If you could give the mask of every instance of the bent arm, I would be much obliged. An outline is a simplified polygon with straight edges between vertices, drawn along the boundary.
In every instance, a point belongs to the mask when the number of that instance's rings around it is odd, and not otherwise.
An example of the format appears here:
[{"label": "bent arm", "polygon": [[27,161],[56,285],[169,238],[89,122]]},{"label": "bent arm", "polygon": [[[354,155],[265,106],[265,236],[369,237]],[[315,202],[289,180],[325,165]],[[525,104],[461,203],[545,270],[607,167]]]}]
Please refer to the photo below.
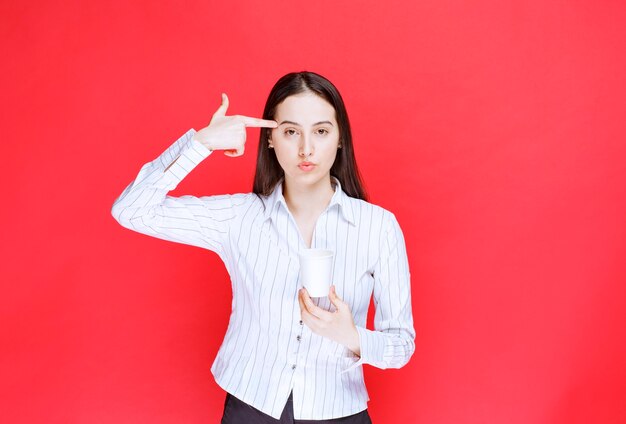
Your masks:
[{"label": "bent arm", "polygon": [[195,130],[190,129],[155,160],[144,165],[135,179],[122,193],[113,204],[112,215],[124,227],[140,233],[166,240],[197,246],[221,253],[223,244],[229,223],[235,216],[233,206],[233,196],[228,195],[204,197],[200,198],[192,196],[173,197],[166,194],[172,190],[202,161],[213,152],[194,139]]},{"label": "bent arm", "polygon": [[369,364],[381,369],[402,367],[408,362],[415,349],[415,333],[413,322],[411,303],[410,275],[404,239],[400,228],[394,216],[390,214],[385,237],[381,238],[381,253],[380,258],[374,270],[374,301],[375,305],[374,330],[357,326],[360,344],[360,359],[349,367],[346,371],[362,364]]}]

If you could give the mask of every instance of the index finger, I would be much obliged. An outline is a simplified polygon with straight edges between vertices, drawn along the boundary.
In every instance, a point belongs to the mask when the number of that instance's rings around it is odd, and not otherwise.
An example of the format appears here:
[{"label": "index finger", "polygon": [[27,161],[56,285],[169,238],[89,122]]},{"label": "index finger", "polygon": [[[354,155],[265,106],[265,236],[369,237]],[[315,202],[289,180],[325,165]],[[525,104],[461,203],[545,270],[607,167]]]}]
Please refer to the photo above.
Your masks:
[{"label": "index finger", "polygon": [[243,122],[246,127],[253,127],[272,128],[276,128],[279,124],[273,120],[267,120],[263,119],[244,116],[238,116],[242,123]]},{"label": "index finger", "polygon": [[300,290],[302,300],[308,312],[314,316],[320,319],[328,319],[333,315],[329,312],[321,308],[314,304],[306,289],[302,289]]}]

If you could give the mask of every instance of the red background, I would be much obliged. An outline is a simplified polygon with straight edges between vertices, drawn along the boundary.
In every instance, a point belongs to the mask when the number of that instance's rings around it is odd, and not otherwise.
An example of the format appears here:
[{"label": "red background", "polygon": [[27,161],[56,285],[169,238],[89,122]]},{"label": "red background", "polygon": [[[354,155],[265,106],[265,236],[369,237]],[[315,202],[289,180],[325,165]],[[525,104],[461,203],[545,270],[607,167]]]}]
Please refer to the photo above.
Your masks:
[{"label": "red background", "polygon": [[[285,72],[307,69],[327,75],[344,95],[353,125],[357,155],[372,201],[394,211],[404,231],[410,259],[417,350],[410,363],[400,370],[365,369],[375,423],[626,423],[626,154],[625,83],[626,7],[622,1],[460,0],[317,2],[270,0],[262,2],[193,1],[23,2],[0,2],[2,171],[3,186],[0,317],[0,421],[32,423],[217,423],[225,397],[208,370],[226,329],[231,297],[228,275],[216,255],[199,249],[160,241],[124,230],[110,216],[111,203],[141,168],[188,129],[206,126],[224,91],[230,95],[232,113],[259,116],[272,84]],[[211,194],[250,191],[258,133],[251,131],[246,155],[235,160],[214,154],[178,187],[176,194]]]}]

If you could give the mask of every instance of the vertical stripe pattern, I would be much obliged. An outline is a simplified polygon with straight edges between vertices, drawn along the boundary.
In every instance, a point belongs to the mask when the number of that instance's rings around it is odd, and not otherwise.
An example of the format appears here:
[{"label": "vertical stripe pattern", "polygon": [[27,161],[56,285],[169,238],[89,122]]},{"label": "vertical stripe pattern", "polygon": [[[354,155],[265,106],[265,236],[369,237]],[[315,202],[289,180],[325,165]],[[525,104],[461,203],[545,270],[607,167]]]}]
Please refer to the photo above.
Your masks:
[{"label": "vertical stripe pattern", "polygon": [[[167,193],[212,152],[192,138],[195,132],[192,128],[156,159],[144,165],[136,178],[122,193],[113,205],[112,214],[122,226],[157,238],[201,247],[218,253],[230,274],[233,292],[232,310],[226,334],[211,369],[217,383],[232,395],[278,420],[291,392],[295,419],[306,420],[332,419],[354,414],[366,409],[368,398],[361,365],[368,364],[380,368],[398,368],[407,363],[414,351],[415,334],[411,309],[410,276],[402,232],[393,214],[375,205],[347,196],[335,178],[335,195],[316,223],[311,246],[335,251],[333,279],[338,295],[350,306],[360,338],[361,352],[360,358],[340,344],[315,334],[301,322],[297,293],[300,286],[298,252],[307,248],[282,195],[282,183],[267,198],[250,193],[199,197],[191,196],[171,197]],[[366,329],[367,312],[372,295],[375,303],[374,329]],[[320,307],[331,309],[328,298],[314,299]]]}]

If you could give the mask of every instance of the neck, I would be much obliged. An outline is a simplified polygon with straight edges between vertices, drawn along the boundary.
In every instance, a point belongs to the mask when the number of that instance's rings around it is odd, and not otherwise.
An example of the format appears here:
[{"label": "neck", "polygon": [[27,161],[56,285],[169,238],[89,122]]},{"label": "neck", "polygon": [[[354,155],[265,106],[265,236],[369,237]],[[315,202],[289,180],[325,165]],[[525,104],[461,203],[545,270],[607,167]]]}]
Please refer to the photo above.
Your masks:
[{"label": "neck", "polygon": [[293,215],[319,215],[328,205],[334,193],[334,188],[331,184],[330,175],[328,179],[324,179],[313,185],[302,186],[285,180],[283,184],[283,195],[289,209]]}]

